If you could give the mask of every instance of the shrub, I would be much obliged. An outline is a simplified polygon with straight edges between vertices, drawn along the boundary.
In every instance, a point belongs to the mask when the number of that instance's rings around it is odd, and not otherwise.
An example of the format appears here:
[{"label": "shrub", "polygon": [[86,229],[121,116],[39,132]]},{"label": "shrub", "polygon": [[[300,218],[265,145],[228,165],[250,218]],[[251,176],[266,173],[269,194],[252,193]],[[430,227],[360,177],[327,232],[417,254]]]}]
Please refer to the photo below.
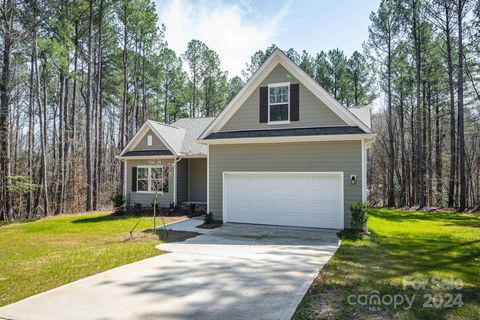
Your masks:
[{"label": "shrub", "polygon": [[352,214],[352,229],[356,230],[358,232],[367,232],[368,230],[367,224],[368,218],[368,214],[369,204],[360,202],[356,202],[351,205],[350,210]]},{"label": "shrub", "polygon": [[204,223],[207,224],[212,224],[214,221],[213,217],[213,213],[211,212],[210,212],[206,214],[204,219]]},{"label": "shrub", "polygon": [[115,210],[115,211],[119,211],[119,210],[124,207],[125,201],[123,194],[116,194],[111,198],[113,206]]}]

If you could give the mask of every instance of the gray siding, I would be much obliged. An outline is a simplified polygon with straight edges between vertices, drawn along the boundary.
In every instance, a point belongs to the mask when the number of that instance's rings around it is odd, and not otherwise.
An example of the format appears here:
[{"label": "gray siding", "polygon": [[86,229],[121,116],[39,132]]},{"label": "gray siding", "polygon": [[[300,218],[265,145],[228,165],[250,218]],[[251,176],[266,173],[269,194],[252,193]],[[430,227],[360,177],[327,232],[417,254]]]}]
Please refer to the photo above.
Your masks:
[{"label": "gray siding", "polygon": [[177,164],[177,202],[181,202],[189,200],[188,199],[188,159],[181,159]]},{"label": "gray siding", "polygon": [[[131,150],[134,151],[155,150],[169,150],[160,140],[151,130],[148,130],[144,136],[141,139],[137,146]],[[152,136],[152,146],[148,146],[147,143],[147,138],[148,134]]]},{"label": "gray siding", "polygon": [[[127,160],[127,180],[126,178],[127,186],[127,195],[126,200],[127,206],[132,206],[136,204],[136,203],[140,203],[144,206],[151,206],[153,199],[154,193],[148,193],[132,192],[132,168],[141,165],[151,165],[151,160]],[[158,202],[161,207],[168,207],[170,203],[174,201],[173,190],[174,190],[173,171],[173,167],[170,171],[169,184],[169,192],[164,194],[163,196],[159,195],[158,198]],[[162,160],[162,163],[169,164],[171,165],[173,163],[173,159],[171,160]]]},{"label": "gray siding", "polygon": [[279,64],[273,70],[264,80],[261,84],[227,122],[220,131],[250,130],[261,129],[274,129],[285,128],[308,127],[331,126],[346,125],[346,123],[340,118],[302,84],[300,82],[299,105],[299,110],[300,114],[299,121],[293,121],[289,124],[281,125],[271,125],[259,122],[259,87],[268,85],[269,84],[285,82],[298,83],[299,81],[291,75],[288,72],[284,67]]},{"label": "gray siding", "polygon": [[[323,172],[327,171],[344,172],[344,224],[346,228],[350,227],[351,219],[350,206],[353,202],[362,201],[361,146],[361,141],[336,141],[332,142],[303,142],[266,144],[209,145],[209,177],[210,189],[209,210],[213,212],[216,219],[222,219],[222,179],[224,171],[278,171]],[[350,178],[352,174],[358,176],[356,185],[351,185]]]},{"label": "gray siding", "polygon": [[189,200],[194,201],[198,201],[207,202],[207,158],[193,159],[193,158],[189,160],[189,171],[190,191],[190,195]]}]

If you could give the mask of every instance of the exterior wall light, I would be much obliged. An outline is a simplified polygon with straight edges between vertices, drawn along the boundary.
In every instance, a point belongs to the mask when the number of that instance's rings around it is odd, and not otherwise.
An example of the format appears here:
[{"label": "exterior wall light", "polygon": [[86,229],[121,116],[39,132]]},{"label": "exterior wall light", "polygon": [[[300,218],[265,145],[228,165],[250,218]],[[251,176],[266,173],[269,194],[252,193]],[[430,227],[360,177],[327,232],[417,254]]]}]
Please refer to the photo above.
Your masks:
[{"label": "exterior wall light", "polygon": [[356,175],[352,175],[350,176],[351,182],[351,184],[354,185],[356,184]]}]

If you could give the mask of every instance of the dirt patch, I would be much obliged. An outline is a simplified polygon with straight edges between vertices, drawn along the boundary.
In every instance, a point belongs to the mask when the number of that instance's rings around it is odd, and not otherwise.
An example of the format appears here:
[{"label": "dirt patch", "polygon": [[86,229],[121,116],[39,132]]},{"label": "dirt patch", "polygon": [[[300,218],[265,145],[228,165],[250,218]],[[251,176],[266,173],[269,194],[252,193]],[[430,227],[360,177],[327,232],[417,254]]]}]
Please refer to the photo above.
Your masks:
[{"label": "dirt patch", "polygon": [[219,227],[221,227],[223,224],[223,222],[219,221],[215,221],[215,222],[208,224],[204,224],[206,223],[197,226],[195,227],[202,229],[213,229]]},{"label": "dirt patch", "polygon": [[[181,242],[187,239],[195,237],[199,235],[200,235],[200,233],[187,231],[176,231],[170,230],[166,231],[162,229],[163,230],[161,230],[156,229],[156,234],[161,241],[166,243],[177,242]],[[150,231],[145,231],[148,233],[152,233],[152,230],[148,230]]]},{"label": "dirt patch", "polygon": [[160,239],[161,240],[166,243],[177,242],[181,242],[187,240],[187,239],[195,237],[202,234],[196,232],[182,231],[168,231],[168,233],[162,230],[163,231],[157,231],[157,233]]}]

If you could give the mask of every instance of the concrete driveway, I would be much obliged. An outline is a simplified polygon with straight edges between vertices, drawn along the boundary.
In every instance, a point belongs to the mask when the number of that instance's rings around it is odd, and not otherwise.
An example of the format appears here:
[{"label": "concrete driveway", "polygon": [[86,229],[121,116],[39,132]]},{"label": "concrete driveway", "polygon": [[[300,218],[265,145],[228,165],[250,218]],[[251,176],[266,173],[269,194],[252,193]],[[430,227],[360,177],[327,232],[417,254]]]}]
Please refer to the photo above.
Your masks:
[{"label": "concrete driveway", "polygon": [[[172,252],[104,272],[31,297],[10,305],[0,308],[0,319],[71,319],[224,319],[290,319],[301,299],[319,271],[337,250],[340,241],[334,231],[298,228],[238,224],[228,224],[181,243],[162,244],[157,247]],[[193,231],[192,225],[197,223],[193,219],[172,225],[172,229]]]}]

